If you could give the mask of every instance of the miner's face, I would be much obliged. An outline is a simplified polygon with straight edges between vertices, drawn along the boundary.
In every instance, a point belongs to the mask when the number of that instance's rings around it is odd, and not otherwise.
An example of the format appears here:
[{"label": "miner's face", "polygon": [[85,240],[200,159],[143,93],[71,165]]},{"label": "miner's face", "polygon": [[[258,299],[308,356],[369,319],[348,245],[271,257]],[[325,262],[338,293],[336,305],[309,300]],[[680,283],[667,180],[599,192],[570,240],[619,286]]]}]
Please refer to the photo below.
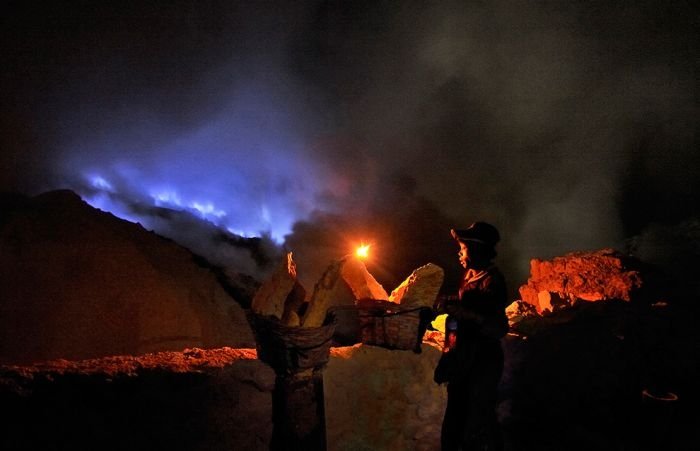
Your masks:
[{"label": "miner's face", "polygon": [[468,258],[469,254],[468,251],[468,246],[464,243],[460,241],[457,243],[459,243],[460,249],[458,253],[459,262],[462,267],[466,269],[468,264]]}]

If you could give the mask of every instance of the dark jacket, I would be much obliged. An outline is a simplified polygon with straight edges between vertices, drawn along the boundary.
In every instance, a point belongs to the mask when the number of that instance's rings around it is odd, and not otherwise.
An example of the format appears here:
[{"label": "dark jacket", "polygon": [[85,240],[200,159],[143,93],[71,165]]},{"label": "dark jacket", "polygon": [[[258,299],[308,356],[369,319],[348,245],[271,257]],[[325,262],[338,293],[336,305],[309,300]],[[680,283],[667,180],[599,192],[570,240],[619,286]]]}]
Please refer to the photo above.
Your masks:
[{"label": "dark jacket", "polygon": [[445,311],[457,321],[457,342],[455,347],[442,355],[435,372],[435,382],[447,382],[447,404],[441,432],[442,451],[471,450],[494,450],[499,451],[503,449],[496,412],[498,400],[498,385],[503,370],[504,358],[499,339],[508,332],[508,323],[505,311],[507,296],[504,278],[498,269],[492,266],[480,271],[468,269],[460,285],[458,297],[445,304]]},{"label": "dark jacket", "polygon": [[467,270],[461,283],[457,297],[446,302],[444,310],[450,317],[457,320],[457,345],[442,366],[447,366],[446,371],[442,368],[443,373],[436,375],[436,382],[455,382],[465,378],[474,365],[493,360],[502,361],[502,353],[499,340],[508,333],[508,321],[505,312],[507,301],[507,293],[504,277],[494,265],[482,271]]},{"label": "dark jacket", "polygon": [[507,292],[504,277],[494,265],[481,271],[467,270],[460,285],[458,301],[449,302],[446,308],[447,312],[458,321],[458,347],[463,343],[468,343],[472,341],[498,340],[508,333],[508,323],[505,311],[507,304]]}]

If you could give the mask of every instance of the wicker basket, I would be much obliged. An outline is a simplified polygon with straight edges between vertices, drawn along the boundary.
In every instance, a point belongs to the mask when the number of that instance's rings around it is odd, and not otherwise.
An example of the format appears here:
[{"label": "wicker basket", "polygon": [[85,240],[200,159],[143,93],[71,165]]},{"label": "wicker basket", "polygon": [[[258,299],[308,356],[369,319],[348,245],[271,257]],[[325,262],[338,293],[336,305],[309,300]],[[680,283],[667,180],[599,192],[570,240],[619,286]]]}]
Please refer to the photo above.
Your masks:
[{"label": "wicker basket", "polygon": [[360,301],[357,306],[359,310],[360,334],[362,343],[379,346],[392,349],[409,350],[419,353],[421,349],[422,338],[429,320],[431,309],[424,307],[402,309],[399,305],[384,301]]},{"label": "wicker basket", "polygon": [[269,365],[279,374],[288,374],[310,369],[320,369],[328,362],[332,337],[335,327],[335,318],[331,315],[327,316],[323,326],[307,328],[286,326],[282,324],[274,317],[265,317],[249,312],[248,317],[255,335],[258,358]]}]

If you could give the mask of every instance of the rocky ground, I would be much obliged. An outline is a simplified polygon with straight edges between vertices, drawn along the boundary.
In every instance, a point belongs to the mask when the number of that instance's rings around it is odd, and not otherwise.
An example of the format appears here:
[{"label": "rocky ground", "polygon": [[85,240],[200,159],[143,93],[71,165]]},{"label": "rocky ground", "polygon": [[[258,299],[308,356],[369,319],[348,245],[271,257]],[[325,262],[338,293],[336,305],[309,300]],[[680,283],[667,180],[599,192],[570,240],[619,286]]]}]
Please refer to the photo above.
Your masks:
[{"label": "rocky ground", "polygon": [[[81,361],[58,360],[30,366],[6,366],[0,368],[0,403],[6,420],[0,426],[0,450],[52,449],[79,450],[109,449],[268,450],[272,434],[272,393],[275,383],[274,371],[257,359],[255,349],[220,348],[211,350],[189,349],[182,352],[164,352],[137,357],[121,356]],[[439,428],[445,401],[445,389],[432,383],[432,369],[441,353],[435,348],[424,344],[424,352],[399,351],[358,344],[354,346],[334,348],[324,374],[328,450],[397,449],[438,450]]]},{"label": "rocky ground", "polygon": [[[0,434],[0,450],[90,450],[99,449],[268,450],[273,430],[272,416],[275,373],[257,357],[247,309],[258,283],[243,274],[234,279],[176,243],[89,207],[71,192],[55,192],[33,198],[0,195],[0,295]],[[502,340],[506,358],[499,410],[507,450],[683,450],[696,448],[700,334],[695,324],[700,298],[693,268],[699,248],[686,245],[692,234],[684,232],[674,259],[664,260],[665,273],[625,254],[608,249],[572,253],[549,261],[532,260],[530,280],[520,289],[522,300],[508,308],[512,332]],[[323,377],[328,450],[437,450],[446,392],[431,380],[443,338],[439,332],[427,332],[420,353],[361,344],[333,347]],[[658,250],[657,242],[648,237],[636,247]]]},{"label": "rocky ground", "polygon": [[523,298],[508,308],[512,333],[504,341],[507,367],[502,385],[505,429],[512,449],[625,449],[690,449],[698,422],[694,407],[698,400],[697,387],[700,337],[694,321],[698,313],[698,293],[694,285],[628,255],[609,249],[593,252],[575,252],[548,261],[532,260],[529,281],[519,289]]},{"label": "rocky ground", "polygon": [[[697,425],[697,335],[673,332],[691,324],[692,318],[659,306],[643,312],[635,311],[626,302],[581,305],[575,314],[547,318],[537,325],[530,324],[530,336],[514,332],[503,340],[507,364],[502,384],[499,411],[507,450],[584,450],[691,449]],[[9,450],[30,449],[229,449],[268,450],[272,430],[272,391],[276,380],[272,370],[257,359],[254,349],[221,348],[75,361],[60,360],[32,366],[7,366],[0,368],[0,401],[5,419],[0,428],[0,448]],[[446,399],[445,387],[434,384],[431,373],[441,352],[428,341],[439,341],[439,334],[431,333],[420,354],[365,345],[333,348],[324,376],[328,450],[439,450],[439,426]]]},{"label": "rocky ground", "polygon": [[593,304],[582,306],[575,312],[539,320],[539,324],[529,324],[531,335],[511,335],[505,339],[507,370],[502,384],[503,408],[502,417],[511,449],[580,449],[626,450],[631,449],[691,449],[698,423],[695,405],[698,400],[698,334],[694,327],[690,311],[676,310],[669,306],[644,308],[616,301],[606,304]]}]

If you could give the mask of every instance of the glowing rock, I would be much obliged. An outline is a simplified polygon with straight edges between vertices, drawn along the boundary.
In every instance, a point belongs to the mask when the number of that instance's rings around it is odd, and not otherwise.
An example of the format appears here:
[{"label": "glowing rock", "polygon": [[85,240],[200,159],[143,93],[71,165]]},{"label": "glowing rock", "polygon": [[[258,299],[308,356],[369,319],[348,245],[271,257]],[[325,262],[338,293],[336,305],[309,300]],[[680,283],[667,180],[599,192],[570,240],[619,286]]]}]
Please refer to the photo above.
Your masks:
[{"label": "glowing rock", "polygon": [[341,275],[343,279],[347,284],[354,295],[355,299],[369,299],[388,300],[388,295],[386,291],[368,271],[365,264],[357,258],[347,258],[342,266]]},{"label": "glowing rock", "polygon": [[575,252],[547,261],[535,259],[531,260],[531,275],[526,285],[521,286],[519,290],[522,300],[534,306],[539,313],[550,312],[573,305],[580,300],[591,302],[612,299],[630,301],[634,292],[642,286],[642,279],[639,272],[628,267],[634,263],[633,259],[611,249],[603,249],[593,252]]}]

